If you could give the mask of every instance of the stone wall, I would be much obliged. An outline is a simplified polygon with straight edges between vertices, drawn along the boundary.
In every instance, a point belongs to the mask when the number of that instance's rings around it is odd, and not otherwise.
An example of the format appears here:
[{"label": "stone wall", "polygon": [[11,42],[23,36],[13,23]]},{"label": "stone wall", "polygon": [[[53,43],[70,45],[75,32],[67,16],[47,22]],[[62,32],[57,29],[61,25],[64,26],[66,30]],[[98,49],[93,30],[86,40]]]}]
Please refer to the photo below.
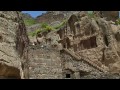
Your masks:
[{"label": "stone wall", "polygon": [[45,47],[40,47],[39,45],[37,46],[32,46],[30,47],[29,56],[29,61],[30,59],[29,66],[29,71],[30,79],[61,79],[62,77],[62,68],[60,56],[59,51],[58,51],[54,49]]},{"label": "stone wall", "polygon": [[[64,51],[64,52],[61,53],[61,57],[63,66],[62,69],[63,67],[63,78],[68,79],[91,79],[100,78],[101,74],[102,74],[104,73],[98,70],[94,68],[96,67],[94,67],[88,63],[86,62],[82,59],[79,60],[73,56],[68,53]],[[69,78],[68,76],[69,74]]]}]

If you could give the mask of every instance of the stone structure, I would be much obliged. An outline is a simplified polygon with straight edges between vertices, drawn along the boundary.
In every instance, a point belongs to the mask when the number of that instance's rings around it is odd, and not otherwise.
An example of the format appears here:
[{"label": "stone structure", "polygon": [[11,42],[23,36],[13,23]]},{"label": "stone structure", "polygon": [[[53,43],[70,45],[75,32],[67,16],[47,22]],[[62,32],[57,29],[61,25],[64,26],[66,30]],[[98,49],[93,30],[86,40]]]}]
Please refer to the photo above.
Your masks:
[{"label": "stone structure", "polygon": [[0,78],[18,78],[16,79],[25,78],[29,78],[27,73],[28,69],[26,62],[28,62],[27,57],[27,49],[24,48],[27,48],[28,44],[28,38],[26,33],[26,29],[20,13],[19,11],[0,11]]},{"label": "stone structure", "polygon": [[[40,78],[44,79],[49,78],[59,78],[66,79],[64,78],[73,79],[90,79],[94,78],[98,79],[107,78],[120,78],[119,74],[120,72],[120,65],[119,67],[120,59],[120,47],[119,42],[120,36],[119,38],[120,32],[120,26],[116,25],[112,22],[111,21],[107,21],[103,18],[99,17],[93,18],[88,16],[87,12],[83,12],[75,14],[74,14],[69,17],[68,21],[64,26],[57,30],[45,34],[41,33],[39,40],[41,40],[41,37],[44,37],[43,43],[36,46],[34,46],[34,50],[30,48],[29,58],[30,56],[30,78]],[[55,72],[53,76],[54,69],[52,68],[55,67],[56,69],[56,74]],[[45,57],[43,57],[41,53],[44,53]],[[48,59],[46,59],[48,55],[50,52],[49,56],[50,55]],[[56,50],[61,52],[57,54]],[[48,62],[50,63],[51,62],[53,64],[48,64]],[[41,47],[42,48],[37,48],[38,46]],[[49,70],[44,70],[45,68]],[[52,51],[50,50],[53,49]],[[55,66],[57,65],[58,67]]]},{"label": "stone structure", "polygon": [[[23,21],[21,13],[18,11],[0,11],[0,58],[0,78],[9,79],[13,78],[16,79],[24,78],[26,79],[30,78],[31,79],[83,79],[89,79],[96,78],[94,79],[103,78],[120,78],[120,27],[119,25],[115,25],[114,22],[109,21],[110,20],[116,21],[114,20],[117,19],[117,13],[115,10],[115,14],[111,11],[110,18],[108,16],[108,12],[104,12],[104,13],[103,17],[104,17],[105,14],[109,20],[108,20],[108,22],[105,18],[98,17],[91,17],[86,13],[88,12],[81,11],[80,13],[74,14],[73,13],[68,15],[68,20],[66,24],[61,27],[61,28],[54,31],[49,32],[45,32],[39,33],[35,39],[36,44],[33,45],[29,44],[29,40],[27,35],[26,28]],[[50,12],[47,13],[51,15],[52,16],[48,19],[52,20],[53,21],[48,21],[48,23],[63,19],[64,15],[59,12],[54,13],[54,15]],[[53,16],[57,19],[49,19],[53,17]],[[115,18],[111,17],[114,14]]]},{"label": "stone structure", "polygon": [[[82,17],[80,21],[79,21],[77,16],[73,15],[72,15],[68,21],[68,25],[62,30],[61,30],[58,32],[61,38],[61,42],[64,48],[69,49],[67,50],[71,51],[77,56],[83,59],[85,59],[91,61],[101,68],[105,69],[105,71],[109,71],[113,64],[120,61],[119,56],[119,41],[117,41],[116,35],[119,31],[119,26],[117,26],[108,22],[102,18],[98,18],[96,19],[87,17],[89,16]],[[115,27],[117,28],[115,32],[114,30],[115,28]],[[114,32],[114,34],[112,33]]]},{"label": "stone structure", "polygon": [[60,52],[57,50],[53,48],[47,47],[42,47],[39,45],[35,45],[37,46],[30,46],[29,57],[29,62],[30,60],[29,64],[30,68],[29,66],[30,73],[29,71],[30,79],[62,79],[62,68],[61,68],[62,66],[60,56]]}]

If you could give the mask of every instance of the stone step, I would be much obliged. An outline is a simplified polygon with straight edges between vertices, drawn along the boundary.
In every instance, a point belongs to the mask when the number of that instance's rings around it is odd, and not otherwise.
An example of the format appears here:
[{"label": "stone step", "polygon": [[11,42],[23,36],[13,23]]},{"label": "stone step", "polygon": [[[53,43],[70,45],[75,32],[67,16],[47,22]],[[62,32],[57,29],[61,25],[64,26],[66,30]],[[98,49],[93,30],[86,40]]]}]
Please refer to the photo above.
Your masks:
[{"label": "stone step", "polygon": [[87,58],[82,56],[79,56],[79,57],[67,49],[63,49],[63,50],[75,58],[77,59],[75,60],[82,60],[86,62],[92,66],[100,71],[105,72],[106,72],[108,71],[103,69],[105,68],[102,68],[97,65],[93,62]]}]

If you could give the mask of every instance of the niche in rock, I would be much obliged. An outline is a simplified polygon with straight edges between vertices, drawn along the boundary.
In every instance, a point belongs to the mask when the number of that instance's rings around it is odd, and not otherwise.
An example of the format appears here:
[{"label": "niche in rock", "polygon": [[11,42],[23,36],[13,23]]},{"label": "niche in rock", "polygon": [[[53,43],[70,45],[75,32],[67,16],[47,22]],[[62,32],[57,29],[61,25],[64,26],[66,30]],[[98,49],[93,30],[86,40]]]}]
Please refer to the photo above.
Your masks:
[{"label": "niche in rock", "polygon": [[104,41],[107,47],[109,45],[108,40],[106,35],[104,35]]},{"label": "niche in rock", "polygon": [[3,63],[0,63],[0,79],[21,79],[20,72],[20,70],[19,69],[15,67],[9,66]]},{"label": "niche in rock", "polygon": [[81,40],[80,44],[79,45],[79,49],[84,50],[85,49],[89,49],[97,47],[96,38],[96,36],[92,36],[94,37],[90,37],[89,39],[85,40]]},{"label": "niche in rock", "polygon": [[70,39],[68,38],[66,39],[67,49],[69,49],[71,45],[70,44]]},{"label": "niche in rock", "polygon": [[76,34],[75,25],[74,25],[76,21],[77,23],[78,19],[76,15],[73,15],[69,18],[68,23],[70,27],[71,33],[72,31],[75,36]]},{"label": "niche in rock", "polygon": [[0,37],[0,42],[3,42],[3,38],[1,34]]},{"label": "niche in rock", "polygon": [[64,71],[63,78],[69,79],[73,79],[73,76],[74,72],[72,71],[73,70],[67,69]]}]

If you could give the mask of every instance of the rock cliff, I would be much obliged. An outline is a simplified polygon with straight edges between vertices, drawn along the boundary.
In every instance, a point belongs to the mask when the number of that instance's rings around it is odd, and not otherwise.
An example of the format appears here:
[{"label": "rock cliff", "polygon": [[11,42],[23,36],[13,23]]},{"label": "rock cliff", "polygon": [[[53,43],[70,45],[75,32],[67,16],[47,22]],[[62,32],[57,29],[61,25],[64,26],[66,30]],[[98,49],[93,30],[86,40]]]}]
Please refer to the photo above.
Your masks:
[{"label": "rock cliff", "polygon": [[[27,66],[25,65],[27,61],[27,47],[29,42],[28,39],[26,32],[26,29],[20,12],[18,11],[0,11],[0,77],[9,78],[28,78],[28,76],[26,72]],[[24,68],[21,67],[24,66]]]}]

